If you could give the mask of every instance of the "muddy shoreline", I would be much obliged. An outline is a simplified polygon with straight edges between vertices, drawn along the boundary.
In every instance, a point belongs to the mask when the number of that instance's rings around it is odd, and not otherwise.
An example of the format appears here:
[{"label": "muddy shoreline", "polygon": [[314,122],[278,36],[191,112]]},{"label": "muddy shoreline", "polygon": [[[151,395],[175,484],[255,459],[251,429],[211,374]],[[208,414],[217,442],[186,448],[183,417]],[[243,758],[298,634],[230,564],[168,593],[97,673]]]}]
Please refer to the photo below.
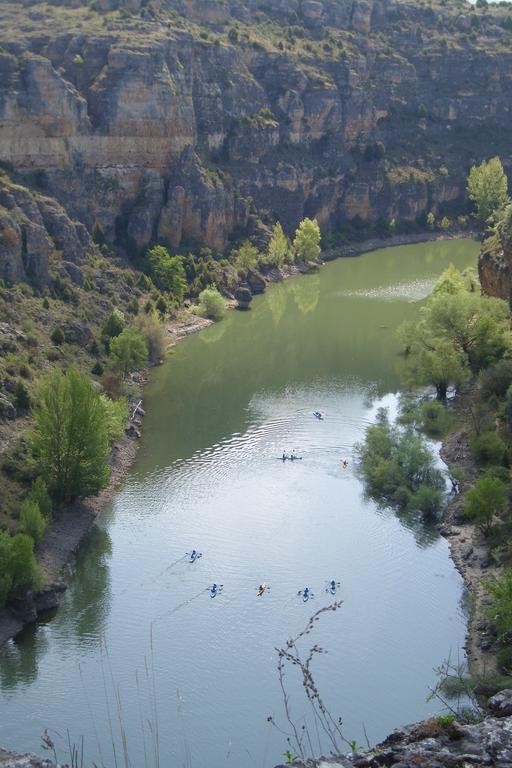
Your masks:
[{"label": "muddy shoreline", "polygon": [[[126,435],[114,445],[110,456],[111,478],[109,484],[98,496],[82,500],[56,514],[54,520],[47,530],[43,541],[36,550],[37,559],[42,568],[45,585],[41,593],[28,594],[27,601],[21,600],[14,610],[10,608],[0,609],[0,650],[5,643],[20,634],[27,625],[36,622],[39,614],[58,608],[59,601],[58,594],[67,588],[61,577],[62,570],[77,552],[81,543],[96,521],[97,517],[126,475],[136,459],[138,427],[132,420],[130,426],[131,436]],[[473,236],[473,232],[444,233],[426,232],[380,238],[374,238],[354,244],[331,249],[322,254],[322,259],[327,262],[339,258],[353,257],[381,248]],[[182,312],[167,326],[170,349],[183,339],[209,326],[213,322],[188,312]],[[281,271],[274,269],[265,278],[268,285],[302,273],[297,266]],[[462,569],[468,570],[469,565],[458,552],[460,546],[451,544],[453,561],[466,580]],[[142,400],[143,386],[147,379],[147,371],[135,380]],[[452,542],[458,535],[454,527],[454,531],[445,534]],[[461,545],[464,539],[460,538],[457,543]],[[231,308],[235,302],[228,302]]]}]

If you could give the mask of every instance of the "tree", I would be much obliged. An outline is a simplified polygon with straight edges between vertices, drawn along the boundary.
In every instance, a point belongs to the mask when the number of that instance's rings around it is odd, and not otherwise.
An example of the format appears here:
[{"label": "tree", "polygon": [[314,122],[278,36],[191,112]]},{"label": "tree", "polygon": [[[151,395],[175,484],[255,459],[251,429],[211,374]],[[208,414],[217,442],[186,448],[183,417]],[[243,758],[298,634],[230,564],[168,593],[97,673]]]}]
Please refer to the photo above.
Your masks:
[{"label": "tree", "polygon": [[52,514],[52,503],[45,483],[42,477],[37,477],[33,484],[30,492],[28,498],[37,504],[41,512],[46,519],[49,520]]},{"label": "tree", "polygon": [[47,522],[41,512],[39,506],[36,501],[30,499],[26,499],[21,506],[20,519],[21,530],[32,538],[36,544],[40,542],[43,536],[47,526]]},{"label": "tree", "polygon": [[261,257],[260,253],[256,247],[246,240],[242,244],[235,253],[234,264],[235,267],[239,273],[245,273],[252,268],[256,268]]},{"label": "tree", "polygon": [[469,283],[451,266],[441,276],[432,293],[421,310],[419,322],[402,324],[399,331],[406,355],[404,370],[406,380],[413,385],[434,385],[439,399],[445,399],[448,386],[453,385],[457,386],[467,379],[471,371],[474,375],[483,367],[501,358],[509,345],[507,304],[500,300],[481,296],[469,289]]},{"label": "tree", "polygon": [[509,201],[508,194],[508,182],[499,157],[493,157],[487,162],[482,162],[480,166],[473,166],[470,170],[467,182],[468,197],[475,203],[476,217],[484,223],[493,212],[501,208]]},{"label": "tree", "polygon": [[278,221],[274,227],[272,236],[268,248],[267,259],[268,263],[279,268],[281,267],[287,262],[292,260],[292,251],[290,242],[283,230],[281,225]]},{"label": "tree", "polygon": [[154,313],[149,313],[138,318],[136,322],[136,328],[145,340],[148,350],[149,358],[150,362],[154,363],[160,360],[165,354],[166,341],[164,327]]},{"label": "tree", "polygon": [[305,218],[300,224],[296,231],[293,245],[297,260],[304,262],[311,261],[317,261],[320,255],[321,251],[320,243],[321,239],[320,229],[317,221]]},{"label": "tree", "polygon": [[496,515],[500,515],[503,511],[506,501],[505,487],[502,481],[496,478],[486,477],[480,479],[473,489],[469,490],[466,497],[466,502],[464,510],[465,515],[487,535],[491,528],[494,519]]},{"label": "tree", "polygon": [[19,381],[16,383],[15,394],[16,405],[18,409],[22,411],[26,411],[30,409],[31,402],[29,393],[23,382]]},{"label": "tree", "polygon": [[512,630],[512,569],[509,568],[504,571],[502,576],[493,576],[484,582],[484,586],[493,599],[489,611],[489,617],[493,620],[500,635],[506,634]]},{"label": "tree", "polygon": [[50,337],[52,342],[57,346],[59,346],[63,344],[65,340],[64,334],[62,330],[59,326],[56,326],[52,332]]},{"label": "tree", "polygon": [[117,337],[123,330],[125,326],[125,321],[123,313],[119,309],[115,308],[103,324],[102,333],[102,337],[105,339],[109,339]]},{"label": "tree", "polygon": [[148,259],[152,280],[159,289],[168,293],[174,298],[177,303],[182,303],[187,284],[185,271],[182,257],[178,256],[172,256],[166,248],[162,246],[156,246],[148,252]]},{"label": "tree", "polygon": [[32,439],[32,447],[37,466],[53,497],[59,500],[67,500],[96,494],[106,485],[109,475],[107,460],[109,448],[105,411],[100,397],[93,388],[89,378],[71,367],[65,375],[58,370],[40,385],[37,403],[34,411],[35,427]]},{"label": "tree", "polygon": [[133,328],[126,328],[120,335],[113,339],[110,345],[110,355],[116,368],[121,371],[125,376],[130,372],[142,368],[147,364],[148,358],[148,349],[145,340],[137,330]]},{"label": "tree", "polygon": [[202,291],[199,296],[200,306],[200,310],[206,317],[216,321],[221,320],[225,313],[225,306],[224,299],[215,286],[212,286]]}]

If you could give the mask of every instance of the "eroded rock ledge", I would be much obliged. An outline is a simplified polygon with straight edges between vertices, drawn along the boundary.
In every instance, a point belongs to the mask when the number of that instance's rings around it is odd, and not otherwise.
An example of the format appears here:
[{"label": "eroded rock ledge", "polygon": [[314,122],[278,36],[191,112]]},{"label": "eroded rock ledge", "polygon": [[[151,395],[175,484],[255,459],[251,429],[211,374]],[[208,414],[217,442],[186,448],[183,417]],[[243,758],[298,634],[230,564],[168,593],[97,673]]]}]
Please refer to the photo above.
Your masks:
[{"label": "eroded rock ledge", "polygon": [[345,757],[341,756],[294,763],[297,768],[380,768],[387,765],[396,768],[468,768],[479,765],[512,768],[512,690],[506,690],[497,694],[489,700],[489,715],[482,722],[472,725],[462,725],[456,722],[443,725],[439,719],[428,720],[396,730],[372,750]]}]

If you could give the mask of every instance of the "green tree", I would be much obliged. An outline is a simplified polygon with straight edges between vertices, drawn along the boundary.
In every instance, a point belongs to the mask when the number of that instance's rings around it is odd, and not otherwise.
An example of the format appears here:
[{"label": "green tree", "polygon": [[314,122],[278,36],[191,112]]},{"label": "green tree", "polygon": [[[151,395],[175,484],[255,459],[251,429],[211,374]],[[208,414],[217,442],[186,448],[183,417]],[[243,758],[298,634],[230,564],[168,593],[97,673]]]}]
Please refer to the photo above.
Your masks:
[{"label": "green tree", "polygon": [[125,376],[130,372],[142,368],[147,364],[148,358],[148,349],[145,340],[137,330],[133,328],[126,328],[120,335],[113,339],[110,345],[110,355],[116,368],[121,371]]},{"label": "green tree", "polygon": [[36,585],[40,578],[39,568],[36,561],[33,550],[34,543],[31,537],[25,534],[18,534],[12,538],[10,544],[10,567],[12,578],[12,588],[27,588]]},{"label": "green tree", "polygon": [[420,311],[419,322],[402,324],[398,332],[406,354],[404,369],[406,380],[413,385],[435,385],[438,399],[444,399],[449,385],[459,386],[472,373],[476,374],[481,368],[499,359],[510,345],[508,329],[508,312],[506,303],[500,300],[481,296],[468,288],[467,282],[452,266],[443,273],[430,296]]},{"label": "green tree", "polygon": [[502,481],[496,478],[486,477],[479,480],[473,489],[469,490],[466,496],[466,502],[464,510],[465,515],[487,535],[490,531],[493,521],[496,515],[500,515],[505,507],[506,499],[505,487]]},{"label": "green tree", "polygon": [[38,504],[34,500],[26,499],[21,506],[20,521],[21,530],[32,538],[36,544],[40,542],[43,536],[47,526],[47,522],[42,514]]},{"label": "green tree", "polygon": [[278,221],[274,227],[271,239],[269,243],[267,257],[267,262],[271,265],[281,268],[285,263],[291,261],[293,258],[291,246],[290,242],[287,236],[286,236],[280,223]]},{"label": "green tree", "polygon": [[512,569],[507,568],[501,576],[492,576],[484,582],[486,590],[492,598],[492,602],[489,608],[489,617],[493,620],[500,635],[504,635],[512,631]]},{"label": "green tree", "polygon": [[125,326],[125,321],[123,313],[119,309],[115,308],[103,324],[102,331],[102,337],[105,339],[109,339],[117,337],[123,330]]},{"label": "green tree", "polygon": [[234,266],[239,273],[246,273],[249,269],[257,267],[261,257],[261,255],[257,248],[248,241],[244,241],[240,247],[236,250],[234,261]]},{"label": "green tree", "polygon": [[200,306],[200,311],[206,317],[218,322],[224,317],[225,311],[225,303],[223,298],[215,286],[212,286],[202,291],[199,296]]},{"label": "green tree", "polygon": [[480,221],[486,221],[493,212],[501,208],[509,201],[508,194],[508,182],[499,157],[494,157],[489,160],[471,168],[468,176],[467,185],[468,196],[475,204],[476,216]]},{"label": "green tree", "polygon": [[297,260],[304,262],[311,261],[317,261],[321,253],[321,235],[319,226],[317,221],[305,218],[300,224],[295,234],[293,245]]},{"label": "green tree", "polygon": [[30,409],[31,402],[29,393],[25,385],[19,380],[16,385],[15,391],[15,395],[16,405],[19,410],[26,411]]},{"label": "green tree", "polygon": [[45,483],[42,477],[37,477],[33,484],[30,492],[28,498],[37,504],[44,517],[48,520],[51,518],[52,512],[52,502]]},{"label": "green tree", "polygon": [[38,468],[52,495],[60,501],[97,494],[108,482],[109,472],[107,461],[109,449],[105,411],[100,397],[93,388],[87,376],[72,368],[64,375],[58,370],[40,385],[37,402],[34,412],[35,425],[32,441],[32,447]]},{"label": "green tree", "polygon": [[105,394],[101,394],[100,398],[103,406],[109,442],[112,443],[123,435],[125,426],[128,418],[129,412],[127,400],[123,396],[114,401]]},{"label": "green tree", "polygon": [[181,304],[183,299],[186,288],[186,275],[182,257],[178,256],[172,256],[166,248],[162,246],[156,246],[148,252],[148,259],[152,280],[159,289],[168,293],[172,296],[177,303]]},{"label": "green tree", "polygon": [[64,333],[60,327],[56,326],[52,332],[50,337],[52,342],[57,346],[63,345],[65,339]]}]

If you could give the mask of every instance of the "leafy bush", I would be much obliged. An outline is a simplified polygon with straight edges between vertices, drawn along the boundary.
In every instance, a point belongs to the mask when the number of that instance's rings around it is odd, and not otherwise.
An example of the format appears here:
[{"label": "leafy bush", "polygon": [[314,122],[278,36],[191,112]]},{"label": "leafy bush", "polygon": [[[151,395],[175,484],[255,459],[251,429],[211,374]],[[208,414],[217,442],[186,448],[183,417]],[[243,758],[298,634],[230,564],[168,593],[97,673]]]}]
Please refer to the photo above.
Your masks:
[{"label": "leafy bush", "polygon": [[102,364],[98,361],[97,361],[91,370],[91,373],[96,376],[102,376],[104,372],[104,368]]},{"label": "leafy bush", "polygon": [[40,579],[40,572],[33,551],[34,541],[25,534],[18,534],[12,537],[9,533],[0,531],[0,607],[4,605],[11,591],[19,587],[28,588],[38,586]]},{"label": "leafy bush", "polygon": [[125,320],[122,312],[116,308],[112,312],[103,324],[102,333],[103,339],[109,340],[118,336],[121,334],[125,326]]},{"label": "leafy bush", "polygon": [[22,381],[18,381],[16,385],[15,392],[15,399],[17,408],[22,411],[26,411],[30,409],[31,403],[30,397],[28,391]]},{"label": "leafy bush", "polygon": [[213,286],[202,291],[199,296],[201,314],[215,321],[219,321],[224,317],[225,311],[225,305],[223,297],[219,292],[216,287]]},{"label": "leafy bush", "polygon": [[497,662],[498,670],[503,673],[508,674],[512,672],[512,646],[507,646],[500,649],[497,654]]},{"label": "leafy bush", "polygon": [[512,384],[512,360],[508,359],[504,359],[493,365],[486,368],[480,375],[480,392],[482,399],[486,400],[493,396],[502,397],[506,395],[507,391]]},{"label": "leafy bush", "polygon": [[148,360],[148,349],[145,340],[135,328],[126,328],[120,335],[112,339],[110,346],[110,355],[114,363],[114,366],[126,376],[129,372],[140,369],[146,365]]},{"label": "leafy bush", "polygon": [[441,436],[447,429],[449,418],[445,407],[440,401],[427,401],[420,404],[420,427],[426,434],[434,437]]},{"label": "leafy bush", "polygon": [[173,256],[162,246],[156,246],[148,252],[148,262],[152,280],[157,287],[161,290],[169,293],[178,304],[182,303],[186,287],[186,276],[182,257],[178,256]]},{"label": "leafy bush", "polygon": [[165,353],[165,329],[159,319],[153,314],[137,317],[136,327],[146,342],[150,362],[155,363],[161,359]]},{"label": "leafy bush", "polygon": [[128,404],[125,397],[120,397],[115,401],[103,394],[99,396],[104,409],[104,416],[107,429],[109,442],[111,443],[120,438],[124,432],[126,422],[128,418]]},{"label": "leafy bush", "polygon": [[64,333],[61,328],[57,326],[52,332],[50,337],[52,342],[57,346],[63,345],[65,339]]},{"label": "leafy bush", "polygon": [[321,240],[320,228],[316,220],[305,218],[300,224],[296,231],[293,245],[297,260],[301,262],[316,261],[319,259],[321,252],[320,244]]},{"label": "leafy bush", "polygon": [[155,304],[155,307],[162,317],[166,314],[167,310],[167,303],[162,295],[160,295],[157,300]]},{"label": "leafy bush", "polygon": [[504,635],[512,631],[512,569],[508,568],[501,576],[492,576],[484,582],[485,589],[491,597],[492,601],[488,612],[490,617],[494,622],[500,635]]},{"label": "leafy bush", "polygon": [[467,492],[464,511],[465,515],[480,528],[485,534],[489,532],[496,515],[500,515],[503,511],[506,500],[505,486],[503,482],[497,478],[485,477],[480,479],[472,489]]},{"label": "leafy bush", "polygon": [[34,500],[26,499],[21,506],[20,521],[21,530],[32,538],[36,544],[40,542],[43,536],[47,526],[47,522],[40,510],[38,504]]},{"label": "leafy bush", "polygon": [[502,463],[504,459],[506,451],[506,445],[496,432],[492,431],[487,431],[482,433],[473,440],[471,448],[474,456],[477,461],[483,464],[489,464],[498,465]]},{"label": "leafy bush", "polygon": [[434,467],[434,459],[423,438],[410,427],[404,429],[390,425],[386,411],[381,411],[379,415],[378,423],[369,427],[366,434],[364,443],[356,447],[361,472],[368,492],[373,499],[380,503],[387,503],[398,508],[414,511],[421,510],[427,516],[434,514],[440,507],[442,503],[444,484],[442,473]]},{"label": "leafy bush", "polygon": [[52,512],[52,502],[45,482],[42,477],[37,477],[34,482],[28,497],[32,501],[37,504],[43,516],[48,520],[51,518]]}]

